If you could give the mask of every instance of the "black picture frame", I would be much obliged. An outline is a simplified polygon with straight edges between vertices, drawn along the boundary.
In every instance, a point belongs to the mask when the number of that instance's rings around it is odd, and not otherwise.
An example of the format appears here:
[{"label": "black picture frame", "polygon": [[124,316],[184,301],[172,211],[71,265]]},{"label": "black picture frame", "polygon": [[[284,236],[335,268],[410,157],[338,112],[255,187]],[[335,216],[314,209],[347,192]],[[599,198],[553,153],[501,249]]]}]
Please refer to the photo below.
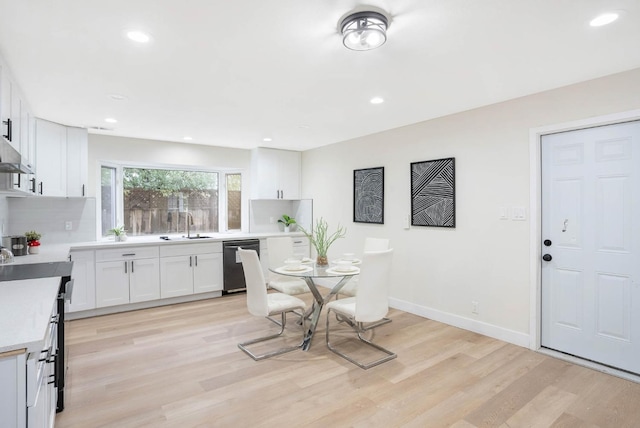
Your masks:
[{"label": "black picture frame", "polygon": [[353,179],[353,221],[357,223],[365,223],[384,224],[384,167],[369,168],[354,170]]},{"label": "black picture frame", "polygon": [[445,158],[411,163],[411,225],[416,226],[455,228],[456,224],[455,209],[455,158]]}]

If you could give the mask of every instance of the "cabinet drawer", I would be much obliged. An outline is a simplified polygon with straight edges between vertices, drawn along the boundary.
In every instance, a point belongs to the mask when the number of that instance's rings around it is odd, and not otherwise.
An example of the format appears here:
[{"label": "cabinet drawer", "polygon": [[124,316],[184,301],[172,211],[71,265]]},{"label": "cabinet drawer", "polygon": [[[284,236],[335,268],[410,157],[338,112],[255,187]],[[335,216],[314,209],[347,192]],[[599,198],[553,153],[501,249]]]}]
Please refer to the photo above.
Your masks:
[{"label": "cabinet drawer", "polygon": [[129,247],[100,250],[96,250],[96,262],[109,261],[127,260],[145,258],[155,258],[159,257],[159,246],[145,246],[143,247]]},{"label": "cabinet drawer", "polygon": [[215,253],[222,253],[222,242],[211,242],[209,243],[177,244],[173,245],[169,244],[160,248],[160,256],[163,257],[184,256],[193,255]]}]

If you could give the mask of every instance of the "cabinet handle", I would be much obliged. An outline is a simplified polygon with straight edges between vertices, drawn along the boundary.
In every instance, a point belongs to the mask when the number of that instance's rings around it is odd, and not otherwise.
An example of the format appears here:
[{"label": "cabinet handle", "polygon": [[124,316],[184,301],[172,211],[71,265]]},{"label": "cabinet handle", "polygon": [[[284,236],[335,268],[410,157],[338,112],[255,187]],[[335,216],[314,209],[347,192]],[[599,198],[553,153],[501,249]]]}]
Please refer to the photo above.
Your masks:
[{"label": "cabinet handle", "polygon": [[137,254],[135,253],[125,253],[121,255],[124,257],[127,256],[134,256]]},{"label": "cabinet handle", "polygon": [[198,264],[198,258],[196,254],[195,259],[195,265],[197,268]]},{"label": "cabinet handle", "polygon": [[8,141],[12,141],[12,122],[10,118],[6,119],[8,120],[3,121],[3,124],[7,125],[7,134],[6,134],[2,136],[8,140]]},{"label": "cabinet handle", "polygon": [[190,267],[192,267],[192,256],[188,257],[190,258]]},{"label": "cabinet handle", "polygon": [[128,263],[126,260],[124,263],[125,269],[125,273],[128,273]]},{"label": "cabinet handle", "polygon": [[41,181],[39,185],[39,194],[42,195],[43,195],[43,182]]},{"label": "cabinet handle", "polygon": [[82,185],[82,190],[81,194],[84,198],[85,194],[85,184]]},{"label": "cabinet handle", "polygon": [[31,184],[31,189],[30,189],[32,193],[36,193],[36,180],[37,179],[33,178],[31,180],[30,178]]},{"label": "cabinet handle", "polygon": [[131,272],[133,275],[134,271],[134,261],[131,261]]},{"label": "cabinet handle", "polygon": [[18,173],[17,175],[18,177],[17,184],[14,184],[14,186],[20,188],[21,186],[21,175],[23,174]]}]

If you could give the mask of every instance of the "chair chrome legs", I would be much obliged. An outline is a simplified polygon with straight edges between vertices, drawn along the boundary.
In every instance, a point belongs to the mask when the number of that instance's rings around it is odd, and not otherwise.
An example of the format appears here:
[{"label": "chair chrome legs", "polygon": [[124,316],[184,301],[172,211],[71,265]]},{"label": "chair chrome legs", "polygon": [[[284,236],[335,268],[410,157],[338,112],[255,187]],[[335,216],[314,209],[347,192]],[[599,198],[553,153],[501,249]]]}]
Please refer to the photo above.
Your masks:
[{"label": "chair chrome legs", "polygon": [[[263,337],[243,342],[238,344],[238,347],[256,361],[262,360],[268,358],[289,352],[300,349],[302,342],[300,344],[293,346],[279,349],[269,352],[263,354],[257,355],[248,349],[247,346],[277,338],[281,336],[284,331],[286,323],[286,312],[282,312],[280,322],[269,317],[266,317],[281,327],[279,332],[276,334]],[[303,336],[306,328],[304,320],[302,318],[302,324]]]},{"label": "chair chrome legs", "polygon": [[[326,330],[326,343],[329,350],[365,370],[391,360],[398,356],[394,353],[364,338],[362,334],[368,330],[372,329],[375,326],[369,325],[365,327],[362,322],[355,322],[351,319],[340,315],[356,332],[359,340],[371,347],[383,352],[386,356],[369,363],[363,363],[356,360],[340,351],[330,343],[330,327],[329,329],[330,318],[329,313],[333,309],[329,308],[327,313]],[[375,324],[380,325],[385,323],[384,319]],[[336,317],[339,315],[336,311]]]}]

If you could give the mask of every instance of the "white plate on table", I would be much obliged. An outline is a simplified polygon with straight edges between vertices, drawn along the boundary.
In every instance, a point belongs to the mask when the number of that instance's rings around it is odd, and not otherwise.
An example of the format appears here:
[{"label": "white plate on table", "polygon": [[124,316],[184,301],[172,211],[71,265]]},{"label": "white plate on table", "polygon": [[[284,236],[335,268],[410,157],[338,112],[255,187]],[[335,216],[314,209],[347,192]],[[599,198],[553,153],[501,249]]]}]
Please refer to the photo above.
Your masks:
[{"label": "white plate on table", "polygon": [[353,266],[347,266],[345,267],[333,267],[326,270],[327,273],[334,274],[342,275],[347,274],[356,274],[360,272],[360,268]]},{"label": "white plate on table", "polygon": [[288,266],[284,266],[276,269],[278,271],[284,272],[287,273],[304,273],[313,270],[313,268],[309,266],[304,266],[294,267]]},{"label": "white plate on table", "polygon": [[357,265],[361,264],[361,260],[359,259],[353,259],[349,260],[343,259],[338,259],[334,261],[336,262],[334,263],[343,262],[349,262],[353,265]]},{"label": "white plate on table", "polygon": [[301,260],[302,265],[303,264],[309,264],[313,263],[313,260],[310,258],[306,258],[306,257]]}]

